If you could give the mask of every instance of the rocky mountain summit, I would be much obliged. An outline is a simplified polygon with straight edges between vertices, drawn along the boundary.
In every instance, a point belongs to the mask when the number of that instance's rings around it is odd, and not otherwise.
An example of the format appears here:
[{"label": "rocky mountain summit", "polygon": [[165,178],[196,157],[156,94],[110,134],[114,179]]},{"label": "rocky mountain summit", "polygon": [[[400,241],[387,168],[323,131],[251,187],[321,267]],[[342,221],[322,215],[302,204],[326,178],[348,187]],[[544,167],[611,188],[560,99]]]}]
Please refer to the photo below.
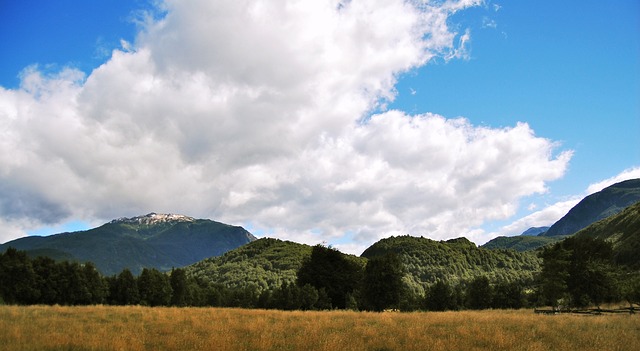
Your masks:
[{"label": "rocky mountain summit", "polygon": [[154,225],[159,223],[176,222],[194,222],[195,218],[183,215],[177,214],[161,214],[152,212],[146,215],[133,217],[130,218],[124,217],[112,220],[110,223],[112,224],[121,223],[131,224]]}]

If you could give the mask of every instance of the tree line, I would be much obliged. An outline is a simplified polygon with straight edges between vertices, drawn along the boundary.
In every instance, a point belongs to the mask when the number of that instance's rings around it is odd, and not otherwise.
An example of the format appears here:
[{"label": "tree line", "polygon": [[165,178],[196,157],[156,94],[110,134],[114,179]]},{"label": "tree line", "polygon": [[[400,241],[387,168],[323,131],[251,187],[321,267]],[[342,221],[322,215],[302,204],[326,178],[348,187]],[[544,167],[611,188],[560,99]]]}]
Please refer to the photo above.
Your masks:
[{"label": "tree line", "polygon": [[25,252],[10,248],[0,256],[0,302],[11,304],[40,304],[81,305],[97,304],[163,306],[205,306],[300,310],[346,309],[380,311],[388,309],[441,311],[450,310],[500,308],[520,308],[544,305],[562,305],[580,306],[625,300],[631,303],[640,303],[640,277],[616,265],[612,259],[611,245],[601,240],[574,237],[546,248],[539,253],[543,261],[541,272],[533,279],[493,281],[481,274],[469,279],[452,282],[440,280],[429,286],[423,295],[416,294],[407,283],[406,267],[398,253],[388,253],[370,258],[365,262],[344,254],[332,248],[319,245],[313,247],[310,255],[303,262],[294,280],[264,289],[252,284],[240,287],[231,287],[210,282],[189,274],[180,267],[167,273],[145,268],[139,276],[134,276],[127,268],[116,275],[103,277],[92,263],[58,262],[46,257],[29,258]]}]

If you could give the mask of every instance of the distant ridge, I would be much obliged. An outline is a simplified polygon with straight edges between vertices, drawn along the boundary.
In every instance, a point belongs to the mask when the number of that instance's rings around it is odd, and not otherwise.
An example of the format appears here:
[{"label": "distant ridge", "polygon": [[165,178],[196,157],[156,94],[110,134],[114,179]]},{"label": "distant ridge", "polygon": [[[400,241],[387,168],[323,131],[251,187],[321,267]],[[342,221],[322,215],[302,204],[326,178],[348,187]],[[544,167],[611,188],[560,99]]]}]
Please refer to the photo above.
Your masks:
[{"label": "distant ridge", "polygon": [[502,236],[494,238],[480,247],[490,249],[512,249],[516,251],[522,252],[534,250],[549,244],[551,244],[566,238],[566,236],[556,236],[552,237],[542,236],[532,236],[521,235],[517,236],[509,237]]},{"label": "distant ridge", "polygon": [[547,226],[542,226],[544,227],[531,227],[519,235],[523,236],[536,236],[545,233],[551,227]]},{"label": "distant ridge", "polygon": [[25,251],[32,256],[44,255],[55,259],[74,260],[82,262],[91,261],[105,275],[116,274],[127,268],[135,274],[139,274],[143,268],[155,268],[164,271],[189,265],[209,257],[217,256],[257,239],[242,227],[233,226],[205,219],[199,219],[177,214],[161,214],[153,212],[142,216],[115,219],[99,227],[90,230],[44,236],[31,236],[17,239],[0,245],[0,253],[11,247]]},{"label": "distant ridge", "polygon": [[598,221],[619,213],[629,206],[640,201],[640,179],[633,179],[614,184],[600,191],[585,197],[564,216],[545,231],[536,236],[524,235],[528,232],[532,233],[545,227],[531,228],[520,235],[508,237],[502,236],[493,239],[480,247],[491,249],[513,249],[517,251],[525,251],[534,250],[546,245],[559,241]]},{"label": "distant ridge", "polygon": [[613,248],[614,256],[618,264],[625,265],[633,269],[640,269],[640,202],[638,202],[626,208],[621,212],[592,224],[575,234],[577,237],[588,237],[600,239],[610,242]]},{"label": "distant ridge", "polygon": [[546,236],[571,235],[593,223],[618,213],[627,207],[639,201],[640,201],[640,179],[633,179],[617,183],[586,197],[575,206],[563,217],[551,226],[547,232],[542,235]]}]

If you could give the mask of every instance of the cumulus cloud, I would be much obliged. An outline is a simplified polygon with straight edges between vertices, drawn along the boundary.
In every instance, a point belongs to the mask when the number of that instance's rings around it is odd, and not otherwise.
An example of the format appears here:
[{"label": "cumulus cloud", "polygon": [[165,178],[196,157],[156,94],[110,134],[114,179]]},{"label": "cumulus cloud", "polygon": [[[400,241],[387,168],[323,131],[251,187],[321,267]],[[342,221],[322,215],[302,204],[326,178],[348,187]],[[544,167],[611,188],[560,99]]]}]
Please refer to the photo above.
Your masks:
[{"label": "cumulus cloud", "polygon": [[0,89],[0,219],[5,241],[18,235],[16,229],[77,219],[91,221],[136,215],[151,211],[180,213],[238,224],[248,224],[260,232],[308,243],[349,241],[343,247],[353,252],[384,236],[409,233],[443,239],[457,236],[488,220],[507,218],[515,213],[520,197],[547,191],[545,183],[563,176],[572,152],[558,151],[556,142],[537,136],[526,122],[505,128],[477,127],[465,118],[448,119],[434,114],[410,115],[402,111],[379,111],[384,102],[393,100],[399,75],[428,63],[433,58],[464,58],[470,31],[459,33],[448,26],[449,16],[481,1],[450,1],[429,3],[394,0],[366,1],[229,1],[167,1],[160,4],[164,16],[147,16],[135,43],[127,43],[89,75],[70,68],[51,75],[32,67],[24,71],[19,89]]}]

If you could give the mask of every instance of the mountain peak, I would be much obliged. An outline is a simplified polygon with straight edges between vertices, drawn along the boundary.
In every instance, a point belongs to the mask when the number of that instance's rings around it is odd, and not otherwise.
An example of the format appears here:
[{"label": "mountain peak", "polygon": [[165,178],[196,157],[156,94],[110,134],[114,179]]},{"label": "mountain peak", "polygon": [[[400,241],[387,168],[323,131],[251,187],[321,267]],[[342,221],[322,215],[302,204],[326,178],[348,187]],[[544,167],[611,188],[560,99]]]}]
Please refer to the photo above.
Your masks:
[{"label": "mountain peak", "polygon": [[159,223],[172,222],[192,222],[196,220],[191,217],[178,214],[162,214],[153,212],[146,215],[133,217],[129,218],[125,217],[113,220],[109,223],[119,223],[136,224],[151,225]]}]

